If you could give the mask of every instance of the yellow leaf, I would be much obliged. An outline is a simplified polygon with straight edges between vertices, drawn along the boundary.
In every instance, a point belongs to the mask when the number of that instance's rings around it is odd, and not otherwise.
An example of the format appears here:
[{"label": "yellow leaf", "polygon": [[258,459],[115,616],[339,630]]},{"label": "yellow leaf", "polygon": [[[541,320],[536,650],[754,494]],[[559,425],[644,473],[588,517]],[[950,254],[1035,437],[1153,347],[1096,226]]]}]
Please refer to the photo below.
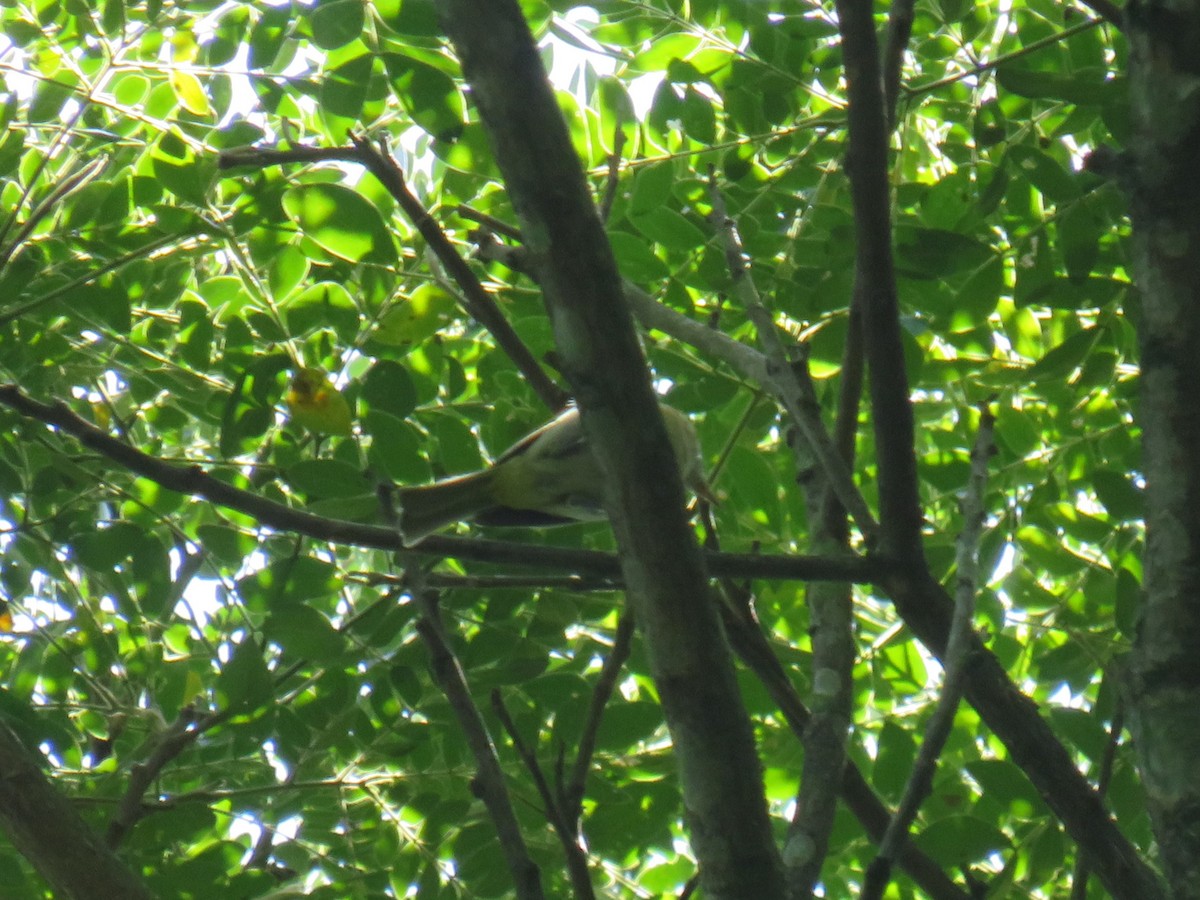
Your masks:
[{"label": "yellow leaf", "polygon": [[198,78],[190,73],[177,70],[172,70],[169,77],[170,84],[178,100],[188,112],[198,116],[209,116],[212,112],[208,99]]}]

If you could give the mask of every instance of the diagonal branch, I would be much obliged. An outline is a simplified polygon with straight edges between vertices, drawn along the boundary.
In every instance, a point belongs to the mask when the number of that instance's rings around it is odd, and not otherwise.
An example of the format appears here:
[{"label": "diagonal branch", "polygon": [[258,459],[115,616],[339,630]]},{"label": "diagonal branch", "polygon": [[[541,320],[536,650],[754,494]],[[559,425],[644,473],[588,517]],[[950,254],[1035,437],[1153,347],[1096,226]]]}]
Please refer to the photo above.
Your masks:
[{"label": "diagonal branch", "polygon": [[587,854],[580,842],[573,822],[565,816],[565,812],[552,791],[536,755],[524,741],[510,715],[498,689],[493,689],[491,696],[492,706],[532,779],[544,806],[545,814],[562,846],[566,857],[568,874],[577,900],[594,900],[595,894],[588,865]]},{"label": "diagonal branch", "polygon": [[176,719],[156,739],[153,750],[145,761],[137,763],[131,768],[129,784],[108,825],[105,840],[110,848],[117,849],[144,814],[144,794],[166,766],[188,748],[204,733],[227,719],[229,714],[224,711],[198,716],[194,708],[187,706],[182,709]]},{"label": "diagonal branch", "polygon": [[602,715],[615,689],[622,668],[630,655],[634,630],[634,620],[632,614],[627,611],[620,616],[612,648],[602,667],[593,691],[569,781],[559,784],[560,803],[565,817],[571,823],[577,822],[582,813],[582,806],[587,777],[592,765]]},{"label": "diagonal branch", "polygon": [[955,604],[945,656],[945,668],[942,689],[934,711],[925,729],[923,741],[899,804],[875,859],[868,869],[860,900],[879,900],[886,889],[894,860],[906,841],[921,804],[930,792],[938,759],[950,734],[963,691],[966,665],[972,642],[975,599],[978,588],[978,547],[985,516],[984,498],[989,458],[995,451],[993,438],[994,417],[984,404],[971,459],[970,475],[962,502],[963,528],[957,539]]},{"label": "diagonal branch", "polygon": [[500,348],[506,353],[549,409],[556,411],[566,405],[567,395],[550,378],[501,312],[493,299],[441,228],[408,187],[404,174],[393,158],[361,137],[351,136],[353,147],[337,148],[297,148],[285,151],[256,148],[242,148],[222,153],[218,161],[219,169],[250,165],[261,167],[290,162],[341,161],[360,163],[379,180],[394,198],[426,241],[443,266],[462,290],[467,312],[491,334]]},{"label": "diagonal branch", "polygon": [[[740,604],[728,603],[723,605],[723,620],[732,645],[739,658],[763,685],[797,739],[803,742],[811,717],[787,672],[749,611]],[[889,810],[876,794],[856,764],[848,760],[837,783],[841,798],[872,840],[881,841],[890,819]],[[902,848],[898,863],[932,900],[966,900],[967,894],[952,881],[935,861],[910,843]]]},{"label": "diagonal branch", "polygon": [[494,745],[478,708],[471,697],[465,674],[452,649],[442,621],[436,593],[419,584],[419,577],[414,567],[412,593],[422,613],[415,626],[429,650],[431,669],[435,680],[447,698],[476,762],[476,773],[471,783],[471,792],[484,803],[495,825],[508,867],[515,884],[515,896],[523,900],[539,900],[544,896],[539,868],[530,857],[515,814]]},{"label": "diagonal branch", "polygon": [[630,602],[645,636],[651,670],[673,740],[692,846],[700,863],[700,880],[707,896],[775,898],[782,892],[780,860],[771,833],[752,729],[736,684],[732,660],[709,589],[704,562],[686,517],[683,486],[627,305],[613,255],[533,38],[515,0],[446,0],[439,4],[442,21],[459,56],[538,273],[565,374],[579,402],[583,427],[603,474],[607,508],[618,543]]},{"label": "diagonal branch", "polygon": [[151,900],[152,895],[143,883],[112,851],[80,816],[73,805],[49,781],[33,755],[17,735],[4,722],[0,722],[0,825],[16,850],[32,863],[58,895],[69,900],[106,900],[117,897],[133,900]]}]

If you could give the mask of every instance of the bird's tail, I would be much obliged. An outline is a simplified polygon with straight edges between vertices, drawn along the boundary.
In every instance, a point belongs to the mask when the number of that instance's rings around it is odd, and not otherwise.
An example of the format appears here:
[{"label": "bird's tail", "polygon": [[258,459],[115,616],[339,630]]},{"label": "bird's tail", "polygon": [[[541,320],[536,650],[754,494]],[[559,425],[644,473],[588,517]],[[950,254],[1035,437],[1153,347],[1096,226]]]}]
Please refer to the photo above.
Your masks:
[{"label": "bird's tail", "polygon": [[453,523],[469,520],[495,505],[491,485],[493,470],[489,469],[436,482],[432,484],[399,488],[397,495],[400,531],[406,546],[414,546],[429,535]]}]

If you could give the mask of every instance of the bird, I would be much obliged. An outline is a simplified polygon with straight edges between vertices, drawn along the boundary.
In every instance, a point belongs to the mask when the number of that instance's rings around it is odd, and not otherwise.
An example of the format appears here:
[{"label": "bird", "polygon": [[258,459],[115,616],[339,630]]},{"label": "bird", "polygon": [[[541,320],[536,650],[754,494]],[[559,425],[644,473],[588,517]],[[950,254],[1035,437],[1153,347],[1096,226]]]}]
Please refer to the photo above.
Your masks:
[{"label": "bird", "polygon": [[285,399],[292,422],[313,433],[348,437],[352,432],[353,415],[348,402],[332,383],[324,371],[316,368],[300,367],[296,371],[289,385]]},{"label": "bird", "polygon": [[[542,527],[605,519],[603,481],[598,463],[588,447],[577,407],[572,406],[549,422],[519,440],[485,469],[424,485],[398,487],[395,496],[400,534],[406,546],[415,546],[430,535],[456,522],[471,521],[481,525]],[[683,413],[660,403],[661,414],[685,485],[697,496],[707,500],[715,499],[706,482],[698,437],[690,420]]]}]

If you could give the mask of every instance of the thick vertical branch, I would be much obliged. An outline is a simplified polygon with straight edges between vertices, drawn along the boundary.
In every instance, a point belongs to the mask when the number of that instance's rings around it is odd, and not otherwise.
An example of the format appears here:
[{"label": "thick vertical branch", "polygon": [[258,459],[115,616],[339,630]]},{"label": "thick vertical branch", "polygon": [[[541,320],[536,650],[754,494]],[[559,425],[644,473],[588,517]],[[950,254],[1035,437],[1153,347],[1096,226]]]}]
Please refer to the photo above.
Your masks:
[{"label": "thick vertical branch", "polygon": [[0,825],[15,849],[28,859],[54,889],[57,895],[70,900],[108,900],[115,897],[150,900],[152,896],[146,887],[117,857],[49,781],[31,754],[7,725],[0,723]]},{"label": "thick vertical branch", "polygon": [[1143,430],[1147,543],[1145,559],[1144,602],[1131,668],[1129,716],[1162,860],[1174,897],[1200,898],[1200,719],[1200,655],[1195,652],[1200,623],[1200,351],[1200,181],[1196,176],[1196,149],[1200,144],[1200,70],[1195,49],[1200,46],[1200,3],[1148,0],[1127,5],[1125,20],[1130,49],[1130,79],[1135,133],[1127,169],[1133,225],[1135,271],[1142,299],[1140,424]]},{"label": "thick vertical branch", "polygon": [[440,9],[493,145],[544,292],[562,364],[580,404],[585,432],[604,474],[608,510],[621,551],[622,567],[631,603],[645,635],[652,670],[676,750],[690,838],[698,859],[706,898],[778,898],[782,889],[779,858],[771,835],[751,727],[734,679],[732,660],[707,583],[702,556],[686,520],[683,487],[667,438],[610,247],[529,30],[514,0],[442,0]]},{"label": "thick vertical branch", "polygon": [[913,418],[903,353],[891,242],[890,193],[888,181],[888,122],[873,16],[873,4],[866,0],[839,0],[837,7],[849,94],[849,166],[857,243],[856,289],[861,305],[872,412],[879,464],[881,541],[879,549],[921,570],[924,566],[921,539],[922,516],[918,497]]}]

